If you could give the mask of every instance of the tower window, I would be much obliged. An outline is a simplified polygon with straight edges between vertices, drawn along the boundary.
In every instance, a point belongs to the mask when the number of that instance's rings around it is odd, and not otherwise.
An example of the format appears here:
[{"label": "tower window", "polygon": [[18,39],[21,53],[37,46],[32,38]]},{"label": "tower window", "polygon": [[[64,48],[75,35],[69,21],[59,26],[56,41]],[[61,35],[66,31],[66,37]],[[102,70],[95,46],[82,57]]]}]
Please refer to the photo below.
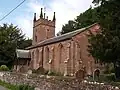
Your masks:
[{"label": "tower window", "polygon": [[37,42],[37,36],[35,36],[35,42]]},{"label": "tower window", "polygon": [[48,40],[49,36],[49,29],[47,29],[46,33],[46,37]]}]

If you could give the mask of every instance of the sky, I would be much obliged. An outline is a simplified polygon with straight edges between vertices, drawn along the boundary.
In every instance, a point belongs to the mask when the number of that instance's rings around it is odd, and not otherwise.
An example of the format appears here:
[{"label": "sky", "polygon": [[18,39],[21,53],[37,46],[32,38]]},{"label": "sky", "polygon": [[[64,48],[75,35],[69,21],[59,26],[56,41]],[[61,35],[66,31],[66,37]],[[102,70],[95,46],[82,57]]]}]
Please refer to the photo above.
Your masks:
[{"label": "sky", "polygon": [[[0,25],[2,25],[4,23],[13,24],[18,26],[26,36],[27,37],[32,38],[33,26],[33,17],[34,13],[37,13],[37,18],[39,18],[41,8],[45,8],[44,11],[50,20],[52,20],[54,12],[56,12],[56,26],[55,33],[57,33],[63,28],[61,27],[69,21],[67,20],[73,20],[81,13],[88,9],[92,3],[93,0],[26,0],[23,4],[14,11],[11,14],[1,21],[0,20]],[[20,3],[24,0],[1,0],[0,7],[0,19],[19,4]]]}]

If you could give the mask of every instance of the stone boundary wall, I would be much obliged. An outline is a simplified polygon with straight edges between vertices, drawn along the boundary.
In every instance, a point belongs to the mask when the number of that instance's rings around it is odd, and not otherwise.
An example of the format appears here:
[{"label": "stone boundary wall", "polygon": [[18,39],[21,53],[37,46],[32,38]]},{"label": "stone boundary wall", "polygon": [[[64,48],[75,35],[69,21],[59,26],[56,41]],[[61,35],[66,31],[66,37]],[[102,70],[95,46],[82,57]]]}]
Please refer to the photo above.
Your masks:
[{"label": "stone boundary wall", "polygon": [[18,73],[4,72],[0,72],[0,80],[4,81],[11,84],[29,84],[30,86],[34,86],[36,87],[35,90],[120,90],[118,87],[114,87],[110,85],[106,85],[103,83],[93,82],[89,82],[85,80],[81,82],[76,79],[71,77],[70,79],[70,77],[50,76],[39,75],[31,74],[33,75]]}]

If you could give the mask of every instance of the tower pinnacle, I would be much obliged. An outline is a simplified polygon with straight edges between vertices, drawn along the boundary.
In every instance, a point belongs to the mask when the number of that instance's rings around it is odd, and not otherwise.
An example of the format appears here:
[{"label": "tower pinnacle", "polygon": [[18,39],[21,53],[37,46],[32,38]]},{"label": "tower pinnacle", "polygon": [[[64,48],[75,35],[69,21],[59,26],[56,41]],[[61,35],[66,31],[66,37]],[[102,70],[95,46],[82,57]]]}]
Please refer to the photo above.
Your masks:
[{"label": "tower pinnacle", "polygon": [[43,8],[41,8],[40,18],[43,18],[43,11],[42,13]]},{"label": "tower pinnacle", "polygon": [[54,11],[53,21],[56,21],[55,13]]},{"label": "tower pinnacle", "polygon": [[45,18],[45,12],[44,14],[44,20]]},{"label": "tower pinnacle", "polygon": [[34,21],[36,21],[36,13],[34,13]]}]

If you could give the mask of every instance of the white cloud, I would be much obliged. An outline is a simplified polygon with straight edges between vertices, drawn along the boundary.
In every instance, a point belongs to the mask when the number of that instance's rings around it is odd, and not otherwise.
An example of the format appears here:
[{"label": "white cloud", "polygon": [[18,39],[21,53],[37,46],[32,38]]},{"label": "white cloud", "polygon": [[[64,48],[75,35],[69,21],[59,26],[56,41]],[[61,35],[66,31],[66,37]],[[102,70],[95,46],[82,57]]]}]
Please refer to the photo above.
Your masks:
[{"label": "white cloud", "polygon": [[33,29],[31,17],[26,17],[22,18],[24,17],[19,17],[19,20],[18,18],[16,22],[19,26],[19,28],[20,26],[23,31],[23,33],[27,34],[26,35],[26,37],[28,37],[32,38],[32,27]]},{"label": "white cloud", "polygon": [[[33,15],[34,12],[38,13],[37,14],[38,17],[40,13],[40,8],[45,6],[46,8],[46,14],[48,15],[49,19],[52,19],[53,15],[54,10],[56,13],[56,33],[61,30],[63,24],[64,26],[65,22],[66,24],[68,20],[72,20],[78,15],[82,12],[89,8],[92,3],[92,0],[51,0],[51,1],[47,3],[39,2],[41,0],[29,0],[29,3],[27,5],[28,9],[27,7],[27,11]],[[25,31],[22,32],[26,33],[27,36],[32,37],[32,21],[33,17],[27,16],[30,18],[20,17],[19,18],[17,21],[18,25]]]}]

